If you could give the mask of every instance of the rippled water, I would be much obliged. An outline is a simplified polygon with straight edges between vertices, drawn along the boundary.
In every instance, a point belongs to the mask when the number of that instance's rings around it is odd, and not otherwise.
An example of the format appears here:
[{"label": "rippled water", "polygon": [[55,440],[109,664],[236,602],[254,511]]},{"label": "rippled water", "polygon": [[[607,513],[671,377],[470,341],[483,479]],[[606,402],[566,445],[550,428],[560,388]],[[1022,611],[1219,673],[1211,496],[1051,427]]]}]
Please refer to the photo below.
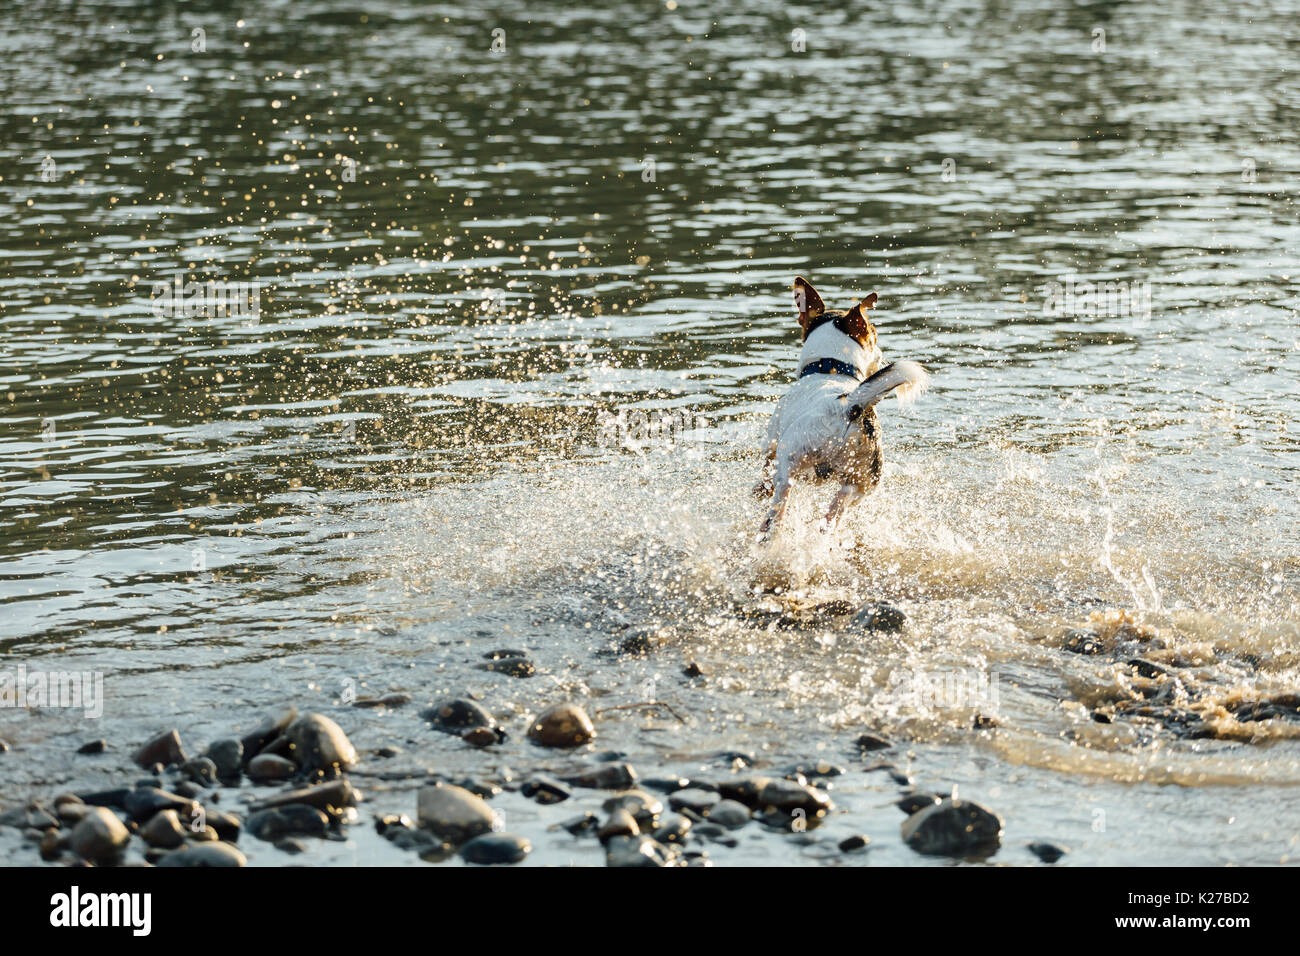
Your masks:
[{"label": "rippled water", "polygon": [[[874,862],[924,862],[900,844],[894,785],[852,748],[863,729],[898,738],[893,760],[923,785],[959,791],[1005,814],[1008,832],[995,862],[1028,863],[1027,840],[1057,839],[1077,863],[1285,862],[1300,839],[1300,541],[1297,537],[1297,176],[1300,35],[1295,4],[930,3],[795,14],[774,1],[723,10],[680,4],[422,5],[329,2],[183,10],[151,2],[24,4],[1,39],[0,217],[6,249],[0,271],[0,666],[105,672],[106,714],[94,725],[65,710],[1,711],[0,801],[110,778],[131,742],[167,725],[199,744],[286,700],[336,716],[360,747],[402,746],[394,763],[490,776],[555,764],[517,739],[489,756],[423,728],[416,704],[471,691],[511,727],[544,704],[571,696],[596,713],[602,740],[646,773],[727,774],[726,753],[744,750],[765,770],[815,758],[844,765],[823,842],[746,832],[717,862],[819,862],[844,832],[870,832]],[[756,545],[758,436],[794,371],[798,338],[787,289],[806,273],[832,307],[874,290],[882,349],[926,364],[935,389],[911,411],[885,407],[886,479],[831,541],[811,529],[827,490],[799,494],[787,533],[768,548]],[[181,282],[254,283],[259,315],[168,314],[154,285]],[[535,839],[534,862],[599,861],[597,847],[544,830],[559,816],[505,793],[508,818]],[[1047,307],[1053,282],[1122,283],[1151,305],[1118,315]],[[867,635],[819,606],[892,600],[912,618],[904,635]],[[483,652],[526,648],[541,672],[525,681],[475,670]],[[337,862],[417,862],[361,836],[316,852]],[[346,694],[410,693],[410,707],[381,713],[345,707]],[[1069,653],[1066,630],[1093,627],[1103,653]],[[101,735],[118,749],[102,759],[71,756],[77,743]],[[658,647],[642,658],[616,649],[641,631]],[[1149,682],[1127,661],[1140,658],[1178,676]],[[410,794],[377,790],[378,804],[412,810]],[[267,846],[253,862],[287,861]]]}]

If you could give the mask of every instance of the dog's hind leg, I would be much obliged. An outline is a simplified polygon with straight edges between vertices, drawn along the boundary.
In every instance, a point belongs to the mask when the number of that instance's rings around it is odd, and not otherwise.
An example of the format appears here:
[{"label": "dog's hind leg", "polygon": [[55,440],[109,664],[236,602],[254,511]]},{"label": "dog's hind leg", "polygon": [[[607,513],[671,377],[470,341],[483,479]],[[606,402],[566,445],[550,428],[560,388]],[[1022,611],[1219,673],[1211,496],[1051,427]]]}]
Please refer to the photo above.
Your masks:
[{"label": "dog's hind leg", "polygon": [[825,528],[829,530],[834,528],[847,510],[863,498],[867,492],[859,485],[848,481],[839,488],[832,500],[825,518]]},{"label": "dog's hind leg", "polygon": [[781,520],[784,514],[793,483],[788,467],[784,462],[778,468],[774,483],[773,497],[771,506],[760,528],[761,537],[766,538]]},{"label": "dog's hind leg", "polygon": [[759,482],[754,485],[751,492],[754,497],[760,500],[772,496],[774,492],[773,478],[771,473],[777,450],[777,442],[773,441],[768,444],[763,463]]}]

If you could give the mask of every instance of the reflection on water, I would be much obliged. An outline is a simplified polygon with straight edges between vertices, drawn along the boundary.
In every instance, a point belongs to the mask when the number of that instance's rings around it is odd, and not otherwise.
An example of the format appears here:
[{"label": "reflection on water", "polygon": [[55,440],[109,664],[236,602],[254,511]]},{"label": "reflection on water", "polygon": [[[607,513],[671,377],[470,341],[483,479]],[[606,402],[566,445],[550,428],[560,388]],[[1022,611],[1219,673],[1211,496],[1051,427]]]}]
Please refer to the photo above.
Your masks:
[{"label": "reflection on water", "polygon": [[[687,734],[612,716],[609,743],[653,763],[742,748],[805,759],[871,726],[913,741],[917,766],[1007,807],[1013,823],[1048,836],[1073,819],[1084,862],[1119,861],[1153,831],[1125,811],[1146,801],[1195,820],[1251,784],[1300,783],[1297,473],[1296,101],[1295,6],[994,3],[868,6],[794,17],[775,1],[739,11],[602,2],[579,9],[331,3],[183,10],[151,2],[23,5],[4,43],[0,194],[5,254],[0,273],[0,661],[108,671],[106,722],[124,736],[192,712],[200,739],[273,700],[332,701],[343,678],[419,696],[476,687],[504,717],[567,693],[620,705],[657,696],[691,717]],[[774,550],[754,546],[756,440],[797,356],[787,283],[805,272],[830,302],[875,290],[885,356],[918,358],[935,374],[935,390],[912,411],[884,410],[887,477],[836,541],[807,528],[818,501],[804,493]],[[1270,818],[1161,847],[1170,862],[1277,861],[1300,826],[1300,805],[1283,786],[1270,799]],[[818,607],[894,600],[913,618],[904,637],[865,636]],[[519,642],[538,659],[543,679],[516,683],[472,670],[480,651]],[[0,717],[4,736],[33,746],[85,728],[52,714]],[[609,435],[618,414],[667,425],[673,446]],[[15,772],[30,783],[79,772],[44,753]],[[1160,784],[1219,785],[1219,795],[1170,804]],[[647,659],[608,652],[637,630],[657,635]],[[1090,825],[1098,799],[1128,821],[1124,837]],[[1069,651],[1068,628],[1092,628],[1104,645],[1094,654]],[[447,742],[423,740],[443,761],[473,763]],[[970,731],[993,708],[999,729]],[[686,659],[708,676],[681,679]]]}]

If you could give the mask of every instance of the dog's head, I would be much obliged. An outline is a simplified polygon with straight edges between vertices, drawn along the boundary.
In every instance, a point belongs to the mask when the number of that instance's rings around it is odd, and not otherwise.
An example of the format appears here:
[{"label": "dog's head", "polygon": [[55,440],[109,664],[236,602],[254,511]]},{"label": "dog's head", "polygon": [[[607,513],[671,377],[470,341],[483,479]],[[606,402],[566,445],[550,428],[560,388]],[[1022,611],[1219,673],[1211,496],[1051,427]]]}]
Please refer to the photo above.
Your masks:
[{"label": "dog's head", "polygon": [[805,342],[813,330],[827,323],[832,323],[842,333],[853,339],[862,347],[870,352],[877,349],[877,331],[865,313],[876,304],[878,297],[874,292],[846,311],[826,311],[822,298],[804,277],[798,275],[793,282],[795,306]]}]

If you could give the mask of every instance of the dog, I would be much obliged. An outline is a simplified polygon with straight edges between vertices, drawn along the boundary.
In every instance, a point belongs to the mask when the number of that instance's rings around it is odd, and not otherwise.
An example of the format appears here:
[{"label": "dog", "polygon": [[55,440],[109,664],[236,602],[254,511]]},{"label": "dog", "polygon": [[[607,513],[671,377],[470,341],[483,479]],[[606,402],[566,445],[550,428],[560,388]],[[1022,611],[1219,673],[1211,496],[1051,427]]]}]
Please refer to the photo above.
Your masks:
[{"label": "dog", "polygon": [[759,530],[765,540],[782,520],[794,483],[810,480],[816,484],[830,480],[840,483],[822,525],[824,531],[835,527],[843,514],[879,484],[883,463],[879,423],[874,406],[895,388],[904,402],[914,400],[929,386],[929,376],[918,363],[904,360],[880,366],[882,354],[878,346],[876,329],[866,315],[879,299],[874,292],[846,311],[827,311],[820,296],[803,276],[794,278],[794,299],[803,338],[798,379],[779,403],[768,426],[762,478],[753,490],[756,497],[773,499]]}]

